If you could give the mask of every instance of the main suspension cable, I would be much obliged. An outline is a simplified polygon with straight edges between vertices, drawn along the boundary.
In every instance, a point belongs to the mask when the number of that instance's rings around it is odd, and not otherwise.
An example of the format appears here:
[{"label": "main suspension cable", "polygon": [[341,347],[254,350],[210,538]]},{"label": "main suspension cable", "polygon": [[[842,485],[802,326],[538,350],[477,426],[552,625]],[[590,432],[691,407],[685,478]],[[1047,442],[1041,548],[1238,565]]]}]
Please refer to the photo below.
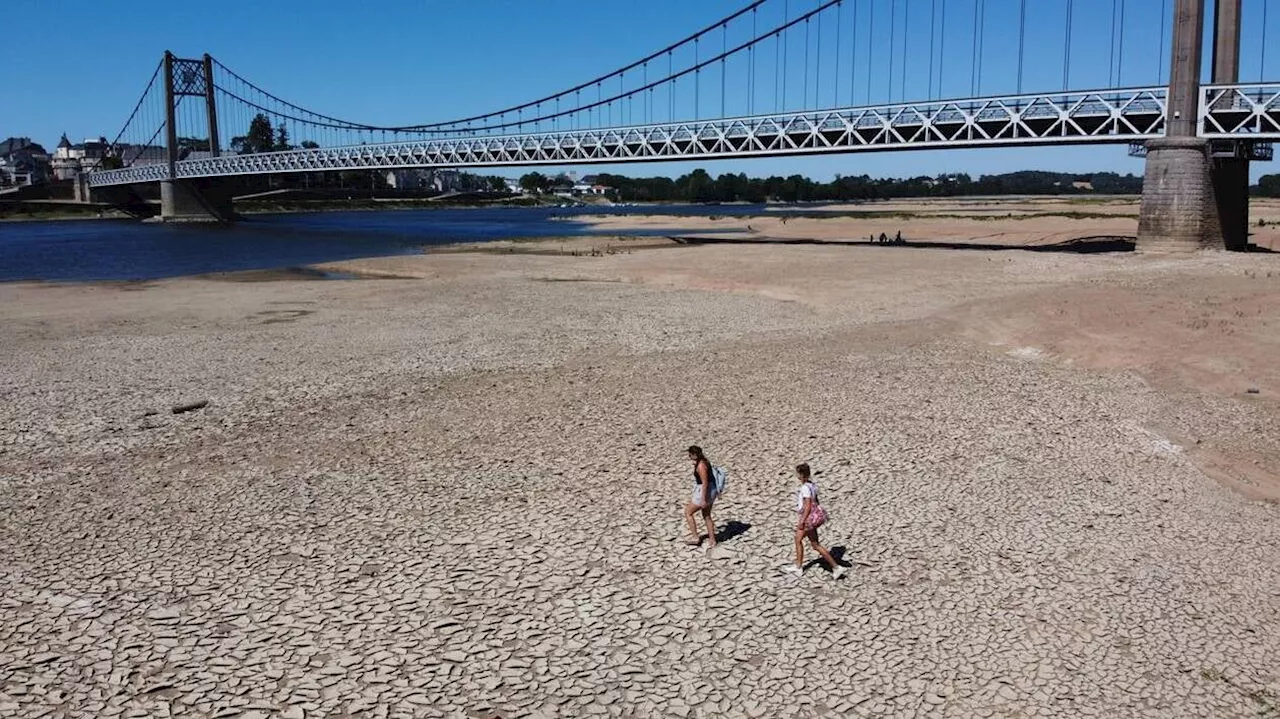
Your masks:
[{"label": "main suspension cable", "polygon": [[937,44],[936,33],[937,5],[937,0],[931,0],[930,33],[929,65],[928,88],[928,100],[934,100],[934,75],[935,49]]},{"label": "main suspension cable", "polygon": [[1069,80],[1073,19],[1074,15],[1073,10],[1073,4],[1074,0],[1067,0],[1064,45],[1063,78],[1063,90],[1069,90]]},{"label": "main suspension cable", "polygon": [[836,106],[840,105],[839,99],[840,95],[840,72],[842,63],[841,52],[841,44],[840,40],[843,21],[843,3],[837,3],[837,13],[835,37],[835,65],[833,85],[834,91],[833,98],[833,102]]},{"label": "main suspension cable", "polygon": [[1109,74],[1108,78],[1109,86],[1113,87],[1116,85],[1115,74],[1116,25],[1116,18],[1118,10],[1118,0],[1112,0],[1112,5],[1109,48],[1110,52],[1109,61]]},{"label": "main suspension cable", "polygon": [[1270,3],[1269,0],[1262,0],[1261,39],[1260,44],[1261,48],[1260,53],[1259,76],[1258,82],[1261,83],[1265,81],[1265,66],[1267,42],[1268,8]]},{"label": "main suspension cable", "polygon": [[1020,16],[1017,73],[1017,90],[1018,94],[1022,94],[1023,88],[1023,71],[1025,42],[1026,20],[1026,0],[1020,0]]},{"label": "main suspension cable", "polygon": [[893,102],[893,88],[894,70],[896,51],[896,21],[898,4],[899,0],[891,0],[891,8],[889,35],[890,44],[888,56],[889,60],[889,64],[887,76],[887,93],[886,102]]},{"label": "main suspension cable", "polygon": [[874,24],[876,3],[875,0],[871,0],[869,4],[870,9],[869,13],[868,34],[868,56],[867,71],[866,94],[866,104],[870,105],[871,101],[871,94],[872,76],[874,60],[874,32],[875,28]]},{"label": "main suspension cable", "polygon": [[906,87],[908,63],[908,44],[911,0],[904,0],[903,29],[902,55],[901,70],[900,93],[899,98],[901,102],[906,100]]},{"label": "main suspension cable", "polygon": [[1122,75],[1124,55],[1125,31],[1125,22],[1126,0],[1119,0],[1119,38],[1117,54],[1117,60],[1116,83],[1123,85],[1123,75]]}]

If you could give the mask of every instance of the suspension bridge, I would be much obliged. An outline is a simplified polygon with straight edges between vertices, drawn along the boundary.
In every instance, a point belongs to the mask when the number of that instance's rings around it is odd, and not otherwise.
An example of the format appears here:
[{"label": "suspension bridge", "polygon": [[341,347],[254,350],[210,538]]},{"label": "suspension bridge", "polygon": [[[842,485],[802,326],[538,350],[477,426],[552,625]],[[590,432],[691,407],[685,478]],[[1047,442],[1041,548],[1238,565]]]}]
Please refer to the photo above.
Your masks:
[{"label": "suspension bridge", "polygon": [[629,64],[554,94],[484,113],[422,124],[374,125],[320,113],[268,91],[209,56],[185,59],[166,51],[103,162],[83,177],[87,192],[99,199],[121,197],[140,185],[160,182],[162,218],[233,218],[229,188],[234,178],[256,175],[412,168],[463,168],[579,165],[962,148],[1119,144],[1146,160],[1138,245],[1144,249],[1247,248],[1249,162],[1272,159],[1272,141],[1280,138],[1280,80],[1268,60],[1269,0],[1138,0],[759,0]]}]

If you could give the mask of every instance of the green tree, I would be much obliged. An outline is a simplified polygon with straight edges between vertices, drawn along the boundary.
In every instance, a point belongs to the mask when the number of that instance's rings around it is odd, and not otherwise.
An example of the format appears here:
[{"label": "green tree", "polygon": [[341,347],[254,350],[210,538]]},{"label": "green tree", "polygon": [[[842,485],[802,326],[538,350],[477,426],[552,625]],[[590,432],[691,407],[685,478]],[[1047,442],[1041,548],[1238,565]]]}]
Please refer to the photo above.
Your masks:
[{"label": "green tree", "polygon": [[550,183],[549,179],[544,175],[538,172],[531,172],[522,176],[519,181],[521,188],[528,192],[543,192]]},{"label": "green tree", "polygon": [[676,180],[676,184],[679,188],[682,199],[694,202],[707,202],[715,200],[715,182],[705,170],[698,168]]},{"label": "green tree", "polygon": [[506,180],[504,178],[496,176],[489,176],[487,179],[489,187],[488,189],[493,192],[506,192],[507,190]]},{"label": "green tree", "polygon": [[238,154],[245,154],[269,152],[275,148],[276,142],[275,133],[266,114],[258,113],[252,119]]},{"label": "green tree", "polygon": [[289,143],[289,138],[287,128],[282,122],[277,129],[276,140],[274,149],[278,151],[290,150],[294,148]]},{"label": "green tree", "polygon": [[1260,176],[1257,188],[1257,194],[1264,197],[1280,197],[1280,175],[1274,174]]},{"label": "green tree", "polygon": [[301,142],[301,147],[304,149],[317,149],[320,147],[319,144],[314,141],[310,140],[305,140]]}]

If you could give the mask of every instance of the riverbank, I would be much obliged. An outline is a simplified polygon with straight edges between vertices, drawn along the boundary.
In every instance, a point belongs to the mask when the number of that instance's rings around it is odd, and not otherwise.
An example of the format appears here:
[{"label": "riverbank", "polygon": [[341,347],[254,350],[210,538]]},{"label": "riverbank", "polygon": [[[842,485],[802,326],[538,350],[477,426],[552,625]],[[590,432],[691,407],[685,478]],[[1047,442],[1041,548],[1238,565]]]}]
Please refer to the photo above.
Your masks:
[{"label": "riverbank", "polygon": [[[1211,253],[1182,258],[845,246],[689,245],[649,238],[650,250],[571,255],[599,238],[522,243],[544,253],[444,252],[321,263],[315,269],[399,279],[229,282],[187,278],[120,284],[0,284],[0,631],[1,707],[19,717],[71,707],[98,715],[367,714],[443,716],[758,716],[867,715],[1246,716],[1273,710],[1280,696],[1280,504],[1279,266],[1273,256]],[[838,583],[814,565],[797,581],[778,571],[791,554],[793,464],[812,463],[831,519],[822,536],[853,569]],[[716,508],[722,547],[709,556],[680,542],[692,442],[730,470],[729,491]]]},{"label": "riverbank", "polygon": [[51,206],[43,204],[16,203],[18,206],[0,207],[0,223],[53,222],[75,220],[129,220],[136,219],[125,213],[114,209],[90,206],[64,205]]},{"label": "riverbank", "polygon": [[[1137,234],[1139,203],[1138,198],[974,198],[884,201],[871,204],[840,204],[794,210],[769,207],[770,211],[743,216],[715,213],[712,207],[706,217],[684,218],[656,215],[589,216],[581,219],[599,233],[642,230],[649,232],[695,232],[704,236],[738,240],[809,240],[823,242],[853,242],[901,238],[918,246],[1038,247],[1087,243],[1133,242]],[[1255,198],[1250,205],[1250,242],[1264,251],[1280,251],[1280,200]]]},{"label": "riverbank", "polygon": [[[318,200],[244,200],[235,203],[236,213],[245,216],[337,212],[451,209],[508,207],[554,207],[558,205],[542,199],[517,197],[499,200],[475,201],[452,201],[448,199],[427,198],[417,199],[363,197],[359,198]],[[6,202],[0,204],[0,222],[17,222],[102,219],[129,219],[129,215],[120,211],[96,206],[83,206],[70,203]]]}]

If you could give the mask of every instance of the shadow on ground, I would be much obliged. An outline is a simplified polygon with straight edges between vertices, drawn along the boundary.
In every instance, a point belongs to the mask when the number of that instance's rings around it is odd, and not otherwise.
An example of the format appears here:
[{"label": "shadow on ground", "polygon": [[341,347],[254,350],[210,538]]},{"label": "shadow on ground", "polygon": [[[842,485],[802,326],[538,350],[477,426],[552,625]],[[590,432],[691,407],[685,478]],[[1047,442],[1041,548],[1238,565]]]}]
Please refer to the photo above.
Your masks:
[{"label": "shadow on ground", "polygon": [[998,251],[1005,250],[1015,250],[1031,252],[1055,252],[1080,254],[1130,252],[1135,249],[1135,238],[1120,236],[1094,236],[1077,238],[1057,243],[1038,245],[1024,245],[916,240],[903,240],[899,242],[875,242],[868,240],[824,240],[808,238],[773,238],[757,239],[691,236],[671,236],[673,241],[683,244],[750,244],[860,246],[883,248],[901,248],[906,247],[932,249]]},{"label": "shadow on ground", "polygon": [[730,521],[725,525],[721,531],[717,532],[716,539],[717,542],[723,542],[741,535],[751,528],[750,524],[737,521]]}]

